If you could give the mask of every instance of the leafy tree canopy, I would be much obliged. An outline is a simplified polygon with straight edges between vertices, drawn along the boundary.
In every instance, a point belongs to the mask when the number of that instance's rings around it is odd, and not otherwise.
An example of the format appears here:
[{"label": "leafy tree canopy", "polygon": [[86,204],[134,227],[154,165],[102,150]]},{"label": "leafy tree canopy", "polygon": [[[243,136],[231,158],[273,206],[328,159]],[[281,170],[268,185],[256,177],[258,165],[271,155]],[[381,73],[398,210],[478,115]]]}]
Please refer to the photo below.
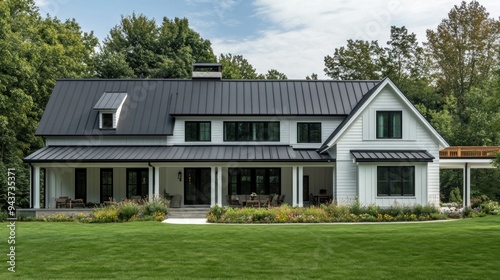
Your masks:
[{"label": "leafy tree canopy", "polygon": [[120,24],[111,29],[109,35],[104,41],[101,51],[95,58],[97,77],[108,78],[137,77],[142,78],[190,78],[192,65],[196,62],[215,62],[216,58],[211,47],[210,41],[202,38],[199,34],[189,27],[189,23],[187,19],[176,18],[172,20],[164,17],[162,23],[158,26],[154,19],[148,19],[144,14],[137,15],[135,13],[130,16],[122,17]]}]

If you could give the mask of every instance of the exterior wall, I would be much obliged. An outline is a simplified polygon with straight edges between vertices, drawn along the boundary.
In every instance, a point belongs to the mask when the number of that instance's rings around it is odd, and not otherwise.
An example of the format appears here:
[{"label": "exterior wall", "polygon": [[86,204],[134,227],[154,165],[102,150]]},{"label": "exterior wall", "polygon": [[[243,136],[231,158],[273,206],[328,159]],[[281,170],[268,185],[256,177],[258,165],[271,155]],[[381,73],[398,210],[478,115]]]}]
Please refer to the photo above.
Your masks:
[{"label": "exterior wall", "polygon": [[[406,205],[422,204],[423,205],[427,204],[427,163],[412,164],[406,163],[402,164],[388,163],[376,163],[372,164],[366,163],[360,163],[358,166],[359,197],[359,202],[363,205],[375,204],[381,206],[387,207],[392,205],[395,203]],[[377,197],[377,166],[415,166],[415,196],[397,196]]]},{"label": "exterior wall", "polygon": [[181,206],[184,207],[184,178],[179,182],[178,176],[178,172],[181,171],[184,177],[184,171],[182,167],[176,168],[177,167],[172,168],[168,167],[160,167],[156,169],[159,171],[159,193],[161,197],[165,192],[171,195],[175,195],[177,194],[182,195]]},{"label": "exterior wall", "polygon": [[[261,117],[176,117],[173,135],[168,137],[167,141],[168,145],[248,145],[274,145],[281,144],[291,145],[296,148],[319,148],[321,145],[342,121],[343,117]],[[229,142],[223,141],[223,121],[280,121],[280,142]],[[198,142],[185,142],[185,121],[207,121],[211,119],[211,141],[207,142],[202,141]],[[297,122],[321,122],[322,126],[322,143],[297,143]]]},{"label": "exterior wall", "polygon": [[[55,208],[55,198],[62,196],[67,196],[75,200],[75,168],[71,167],[56,167],[52,168],[50,167],[46,169],[47,198],[46,203],[48,208]],[[87,202],[100,203],[100,167],[87,167]],[[113,168],[113,196],[116,201],[121,201],[126,198],[126,168],[119,167],[121,168]],[[106,169],[110,167],[102,167]]]},{"label": "exterior wall", "polygon": [[98,136],[47,136],[46,139],[46,146],[58,146],[71,145],[76,146],[87,146],[96,145],[103,146],[126,145],[167,145],[167,136]]},{"label": "exterior wall", "polygon": [[[360,196],[361,190],[365,190],[366,187],[357,186],[358,170],[356,163],[355,164],[349,150],[368,149],[374,149],[387,150],[391,149],[412,150],[427,150],[436,158],[433,163],[428,164],[427,169],[427,178],[425,186],[428,190],[427,196],[418,203],[439,203],[439,146],[438,142],[428,130],[416,118],[390,87],[385,87],[379,94],[358,118],[351,125],[341,138],[337,141],[336,145],[329,150],[330,153],[336,153],[337,159],[337,170],[336,175],[337,191],[337,200],[341,203],[347,203]],[[403,139],[376,139],[375,129],[376,110],[401,110],[403,113]]]}]

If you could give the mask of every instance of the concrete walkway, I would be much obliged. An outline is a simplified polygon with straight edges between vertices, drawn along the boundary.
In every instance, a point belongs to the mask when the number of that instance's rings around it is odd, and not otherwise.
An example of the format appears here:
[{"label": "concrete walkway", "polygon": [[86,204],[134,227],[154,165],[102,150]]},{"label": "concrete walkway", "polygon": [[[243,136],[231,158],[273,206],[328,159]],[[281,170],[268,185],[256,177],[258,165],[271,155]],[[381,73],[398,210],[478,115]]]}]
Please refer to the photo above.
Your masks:
[{"label": "concrete walkway", "polygon": [[174,224],[192,224],[190,225],[197,224],[208,224],[206,218],[169,218],[165,220],[164,219],[163,223]]}]

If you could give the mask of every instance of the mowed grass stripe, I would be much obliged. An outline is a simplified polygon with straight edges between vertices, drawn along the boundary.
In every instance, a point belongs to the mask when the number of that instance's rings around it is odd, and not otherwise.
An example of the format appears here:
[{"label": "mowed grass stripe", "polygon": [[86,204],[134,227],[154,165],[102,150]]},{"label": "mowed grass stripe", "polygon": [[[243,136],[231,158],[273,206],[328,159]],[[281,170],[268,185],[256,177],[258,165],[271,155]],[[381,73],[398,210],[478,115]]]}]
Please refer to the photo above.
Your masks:
[{"label": "mowed grass stripe", "polygon": [[[33,279],[85,279],[92,278],[115,279],[140,279],[151,278],[174,279],[225,279],[229,278],[246,279],[285,279],[330,278],[399,279],[403,278],[440,279],[498,279],[500,272],[500,216],[487,217],[440,223],[315,225],[250,226],[246,225],[174,225],[155,222],[140,222],[105,224],[18,222],[16,238],[16,274],[8,273],[6,264],[0,274],[0,279],[20,278]],[[3,222],[1,233],[6,237],[8,229]],[[8,249],[6,240],[3,245],[5,253]]]}]

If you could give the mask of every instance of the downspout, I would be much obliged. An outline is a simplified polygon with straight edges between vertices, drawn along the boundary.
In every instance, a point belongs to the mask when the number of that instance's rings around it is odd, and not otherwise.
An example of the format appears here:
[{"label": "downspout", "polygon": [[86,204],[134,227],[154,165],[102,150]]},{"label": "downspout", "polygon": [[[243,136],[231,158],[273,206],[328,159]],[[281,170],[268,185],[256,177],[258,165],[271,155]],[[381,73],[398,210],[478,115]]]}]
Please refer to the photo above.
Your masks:
[{"label": "downspout", "polygon": [[152,173],[153,177],[152,175],[153,183],[152,181],[153,185],[153,197],[155,193],[155,167],[150,164],[152,163],[148,162],[148,166],[153,168],[153,175]]}]

